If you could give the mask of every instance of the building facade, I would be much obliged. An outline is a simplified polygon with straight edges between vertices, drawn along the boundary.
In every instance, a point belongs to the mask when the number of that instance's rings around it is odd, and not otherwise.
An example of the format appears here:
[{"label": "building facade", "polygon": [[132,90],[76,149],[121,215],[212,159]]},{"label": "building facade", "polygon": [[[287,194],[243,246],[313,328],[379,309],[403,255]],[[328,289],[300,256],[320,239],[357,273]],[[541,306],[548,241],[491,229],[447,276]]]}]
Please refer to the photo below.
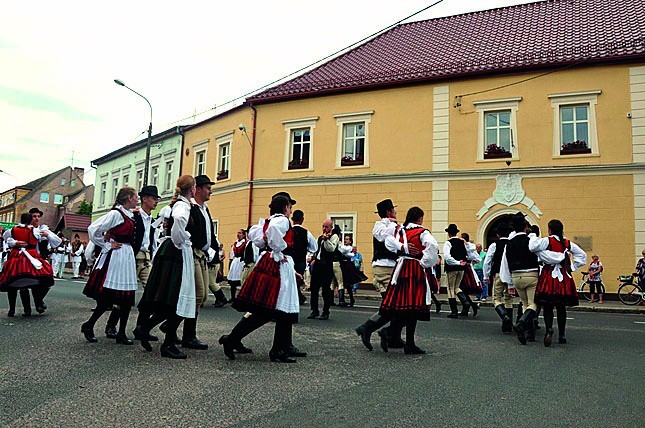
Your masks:
[{"label": "building facade", "polygon": [[[494,239],[495,226],[519,210],[546,235],[549,219],[563,220],[566,235],[590,254],[597,253],[604,264],[606,291],[616,292],[618,275],[631,273],[645,243],[645,40],[637,29],[645,27],[645,12],[628,2],[575,1],[553,0],[401,25],[301,76],[256,95],[234,111],[197,124],[186,135],[183,173],[193,174],[200,161],[194,156],[205,150],[211,171],[221,173],[209,205],[218,222],[221,242],[233,242],[235,231],[267,215],[271,194],[286,189],[305,213],[305,225],[316,234],[323,219],[330,216],[354,241],[366,261],[371,259],[375,203],[385,198],[393,198],[402,221],[408,208],[417,205],[425,210],[425,224],[441,244],[447,237],[444,229],[452,222],[486,248]],[[247,125],[249,144],[238,123]],[[584,28],[572,33],[568,28]]]},{"label": "building facade", "polygon": [[[143,186],[147,139],[144,139],[110,153],[92,161],[92,165],[96,167],[95,194],[92,218],[96,219],[106,214],[113,206],[118,190],[125,186],[131,186],[139,191]],[[150,161],[148,175],[148,184],[157,186],[161,199],[157,208],[157,212],[171,201],[180,171],[183,127],[174,127],[153,136],[150,152]]]}]

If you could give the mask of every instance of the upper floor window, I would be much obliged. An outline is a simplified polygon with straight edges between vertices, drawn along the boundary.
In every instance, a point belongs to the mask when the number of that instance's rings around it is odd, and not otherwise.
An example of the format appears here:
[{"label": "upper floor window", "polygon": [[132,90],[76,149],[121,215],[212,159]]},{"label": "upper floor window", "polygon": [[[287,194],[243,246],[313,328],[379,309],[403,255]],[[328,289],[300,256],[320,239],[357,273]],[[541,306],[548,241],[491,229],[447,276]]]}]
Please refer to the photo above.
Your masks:
[{"label": "upper floor window", "polygon": [[196,152],[195,157],[196,155],[195,164],[195,176],[201,175],[205,174],[206,166],[206,150],[204,150]]},{"label": "upper floor window", "polygon": [[72,178],[70,184],[71,187],[75,187],[76,181],[76,179],[74,178]]},{"label": "upper floor window", "polygon": [[54,194],[54,204],[55,204],[59,205],[63,203],[63,195],[61,194]]},{"label": "upper floor window", "polygon": [[40,202],[43,203],[49,203],[49,193],[47,192],[41,192],[40,195]]},{"label": "upper floor window", "polygon": [[129,184],[129,174],[125,174],[123,177],[123,186],[128,186]]},{"label": "upper floor window", "polygon": [[371,121],[371,117],[374,111],[365,111],[359,112],[335,115],[339,133],[337,154],[338,152],[336,167],[349,167],[354,166],[359,167],[364,166],[368,166],[369,152],[369,125]]},{"label": "upper floor window", "polygon": [[66,178],[62,177],[64,178],[61,178],[61,186],[64,186],[66,183]]},{"label": "upper floor window", "polygon": [[485,160],[518,159],[519,154],[518,149],[518,135],[516,121],[517,111],[522,97],[514,97],[502,99],[482,100],[473,101],[478,115],[478,152],[477,159],[481,161]]},{"label": "upper floor window", "polygon": [[554,157],[577,155],[598,155],[598,146],[595,111],[595,107],[600,90],[585,91],[554,94],[549,95],[554,112],[554,134],[553,153]]},{"label": "upper floor window", "polygon": [[137,187],[135,187],[139,190],[141,190],[143,186],[143,170],[138,170],[136,173],[136,183]]},{"label": "upper floor window", "polygon": [[116,202],[117,193],[118,195],[119,185],[119,179],[117,178],[113,178],[112,187],[113,185],[112,192],[113,192],[112,201]]},{"label": "upper floor window", "polygon": [[218,163],[217,180],[224,180],[230,177],[229,173],[230,169],[230,150],[231,146],[230,142],[218,144]]},{"label": "upper floor window", "polygon": [[159,167],[160,166],[156,165],[151,167],[150,178],[151,176],[150,183],[150,184],[156,186],[158,185],[159,177]]},{"label": "upper floor window", "polygon": [[172,188],[173,181],[172,177],[173,173],[173,162],[169,160],[166,164],[165,183],[164,188],[166,192],[170,191]]},{"label": "upper floor window", "polygon": [[107,186],[106,182],[101,182],[100,189],[100,196],[99,203],[100,201],[100,206],[105,206],[106,202],[106,186]]},{"label": "upper floor window", "polygon": [[307,118],[286,120],[281,122],[285,125],[286,138],[283,171],[297,170],[313,170],[313,153],[314,133],[316,121],[320,118],[316,116]]}]

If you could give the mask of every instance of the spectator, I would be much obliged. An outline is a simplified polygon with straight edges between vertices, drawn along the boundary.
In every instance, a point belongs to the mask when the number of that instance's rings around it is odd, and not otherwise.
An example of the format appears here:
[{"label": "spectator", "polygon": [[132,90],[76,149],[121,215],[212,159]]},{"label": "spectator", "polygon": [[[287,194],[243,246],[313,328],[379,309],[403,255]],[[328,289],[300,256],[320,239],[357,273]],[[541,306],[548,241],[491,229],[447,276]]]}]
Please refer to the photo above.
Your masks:
[{"label": "spectator", "polygon": [[481,244],[476,244],[476,250],[478,254],[479,254],[481,258],[480,262],[474,263],[473,266],[474,270],[480,281],[482,285],[482,291],[477,298],[481,301],[486,301],[488,294],[488,279],[484,278],[483,271],[483,265],[486,254],[486,251],[484,251]]},{"label": "spectator", "polygon": [[599,257],[597,254],[593,254],[591,263],[589,265],[589,276],[588,281],[590,288],[590,292],[591,302],[597,302],[601,304],[605,302],[603,300],[604,296],[604,291],[602,285],[602,277],[603,267],[602,262],[599,261]]},{"label": "spectator", "polygon": [[[353,245],[353,255],[351,259],[357,269],[363,272],[363,256],[357,251],[357,247]],[[357,291],[360,283],[357,283],[352,285],[354,295]]]}]

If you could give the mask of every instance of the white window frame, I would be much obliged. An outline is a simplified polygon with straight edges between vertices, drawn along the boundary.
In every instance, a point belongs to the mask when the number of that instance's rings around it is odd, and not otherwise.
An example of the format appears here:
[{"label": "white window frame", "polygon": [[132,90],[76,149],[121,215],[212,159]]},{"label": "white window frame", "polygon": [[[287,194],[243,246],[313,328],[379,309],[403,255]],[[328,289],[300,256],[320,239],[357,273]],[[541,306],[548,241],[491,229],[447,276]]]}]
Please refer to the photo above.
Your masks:
[{"label": "white window frame", "polygon": [[76,179],[74,178],[72,178],[70,182],[70,185],[72,188],[75,187]]},{"label": "white window frame", "polygon": [[[336,169],[369,168],[370,138],[370,126],[372,115],[374,114],[374,110],[370,110],[364,111],[350,113],[338,114],[334,115],[338,129],[337,144]],[[365,135],[364,150],[364,157],[362,165],[353,165],[341,166],[341,160],[344,154],[344,125],[348,124],[359,123],[364,122]]]},{"label": "white window frame", "polygon": [[61,179],[61,186],[64,186],[66,183],[66,179],[67,178],[63,177]]},{"label": "white window frame", "polygon": [[119,177],[113,177],[112,180],[112,187],[113,197],[112,199],[113,203],[116,202],[116,198],[118,193],[119,187]]},{"label": "white window frame", "polygon": [[164,193],[166,192],[170,192],[173,190],[172,183],[172,176],[174,173],[173,166],[174,168],[174,161],[172,160],[166,160],[165,163],[164,186]]},{"label": "white window frame", "polygon": [[[232,172],[232,157],[233,139],[234,131],[228,131],[224,133],[216,136],[215,135],[215,139],[217,148],[217,153],[215,173],[215,182],[223,182],[231,180]],[[227,177],[222,179],[218,178],[220,172],[222,167],[222,148],[228,144],[227,164],[228,172]]]},{"label": "white window frame", "polygon": [[[284,149],[283,172],[295,172],[314,171],[314,147],[316,123],[319,119],[319,115],[314,117],[309,117],[296,119],[292,119],[281,121],[285,128],[285,144]],[[308,168],[294,169],[289,169],[289,163],[291,160],[291,141],[292,131],[305,128],[309,128],[310,135],[310,139],[309,143],[310,147],[309,152],[309,159]]]},{"label": "white window frame", "polygon": [[107,181],[102,181],[100,187],[100,197],[99,201],[101,207],[104,207],[106,202],[107,190]]},{"label": "white window frame", "polygon": [[[553,137],[553,158],[590,157],[599,156],[596,115],[595,110],[598,96],[603,92],[600,90],[583,91],[549,94],[548,97],[551,101],[554,117],[553,124],[554,128]],[[560,154],[561,146],[561,138],[560,107],[581,104],[589,104],[588,121],[588,130],[589,136],[588,147],[591,148],[591,153],[581,154]]]},{"label": "white window frame", "polygon": [[129,184],[129,173],[125,173],[127,174],[123,174],[122,178],[122,182],[123,186],[128,186]]},{"label": "white window frame", "polygon": [[[40,192],[39,202],[42,203],[49,203],[50,198],[49,193],[50,192]],[[44,197],[45,196],[47,197]]]},{"label": "white window frame", "polygon": [[[354,244],[356,246],[357,238],[357,212],[332,212],[327,214],[327,218],[331,219],[333,224],[335,224],[334,221],[335,218],[352,218],[353,230],[351,231]],[[342,234],[340,243],[343,244],[343,240],[345,235],[343,230],[341,230]]]},{"label": "white window frame", "polygon": [[213,225],[214,234],[215,239],[218,239],[219,229],[219,218],[214,218],[216,219],[212,219]]},{"label": "white window frame", "polygon": [[202,174],[206,174],[208,162],[208,147],[209,139],[206,139],[193,144],[193,154],[194,152],[193,161],[193,168],[194,176],[202,175],[197,171],[198,165],[197,161],[198,157],[198,154],[202,152],[204,153],[203,170]]},{"label": "white window frame", "polygon": [[[57,205],[63,204],[63,195],[61,194],[56,194],[55,192],[54,197],[54,204]],[[57,202],[57,197],[59,197],[59,202]]]},{"label": "white window frame", "polygon": [[[478,115],[478,135],[477,158],[477,162],[488,162],[511,161],[515,161],[519,160],[519,135],[517,127],[517,112],[519,109],[519,103],[523,97],[511,97],[511,98],[480,100],[473,101]],[[486,149],[486,142],[485,131],[486,127],[485,120],[486,113],[489,113],[510,110],[511,147],[510,149],[511,157],[505,158],[484,159],[484,153]]]},{"label": "white window frame", "polygon": [[[152,185],[159,187],[160,180],[159,171],[159,163],[155,163],[157,164],[150,165],[149,180],[149,184]],[[156,168],[156,182],[154,179],[155,175],[154,172]]]},{"label": "white window frame", "polygon": [[143,169],[137,169],[136,174],[136,179],[135,177],[137,187],[136,187],[139,191],[142,189],[143,185],[143,179],[144,173]]}]

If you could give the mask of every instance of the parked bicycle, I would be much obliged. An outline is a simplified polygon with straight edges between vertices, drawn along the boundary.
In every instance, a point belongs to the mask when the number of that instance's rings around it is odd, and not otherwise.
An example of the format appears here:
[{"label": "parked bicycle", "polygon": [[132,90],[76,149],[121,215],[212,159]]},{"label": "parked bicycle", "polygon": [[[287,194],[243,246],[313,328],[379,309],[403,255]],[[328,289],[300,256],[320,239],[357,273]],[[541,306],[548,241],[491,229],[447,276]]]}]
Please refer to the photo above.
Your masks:
[{"label": "parked bicycle", "polygon": [[[582,280],[577,290],[579,296],[584,297],[587,301],[591,301],[591,297],[590,288],[589,282],[587,278],[589,274],[589,272],[582,271]],[[605,287],[602,282],[597,286],[596,294],[605,294]]]},{"label": "parked bicycle", "polygon": [[645,293],[641,286],[638,282],[635,282],[635,275],[622,275],[617,278],[621,283],[618,289],[618,296],[620,300],[623,304],[630,305],[635,305],[639,304],[645,300]]}]

